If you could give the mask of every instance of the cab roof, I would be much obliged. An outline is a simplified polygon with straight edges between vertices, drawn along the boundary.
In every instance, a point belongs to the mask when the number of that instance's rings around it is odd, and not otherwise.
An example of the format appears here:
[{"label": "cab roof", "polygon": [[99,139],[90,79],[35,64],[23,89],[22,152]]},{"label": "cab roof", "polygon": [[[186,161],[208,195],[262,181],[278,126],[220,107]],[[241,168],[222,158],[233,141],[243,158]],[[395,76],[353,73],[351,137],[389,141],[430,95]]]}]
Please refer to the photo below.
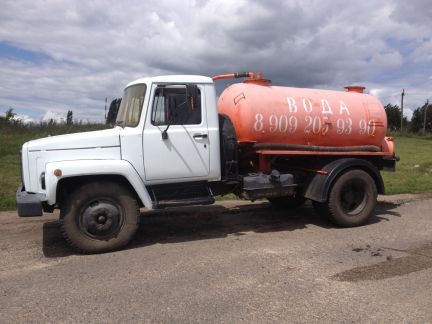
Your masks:
[{"label": "cab roof", "polygon": [[126,87],[136,84],[147,83],[145,84],[156,83],[209,83],[213,83],[213,80],[209,77],[197,75],[165,75],[163,76],[157,76],[153,77],[141,78],[129,83]]}]

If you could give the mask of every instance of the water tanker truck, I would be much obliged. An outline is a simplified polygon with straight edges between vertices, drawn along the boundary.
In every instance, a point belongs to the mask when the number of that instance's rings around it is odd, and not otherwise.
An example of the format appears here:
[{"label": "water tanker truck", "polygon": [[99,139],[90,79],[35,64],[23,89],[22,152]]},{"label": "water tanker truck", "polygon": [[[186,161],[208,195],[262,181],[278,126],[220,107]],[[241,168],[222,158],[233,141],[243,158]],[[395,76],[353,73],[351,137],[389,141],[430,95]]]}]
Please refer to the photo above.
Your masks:
[{"label": "water tanker truck", "polygon": [[[126,85],[114,128],[99,131],[56,136],[30,141],[23,145],[21,153],[22,184],[18,189],[16,196],[18,216],[40,216],[59,207],[61,228],[67,241],[76,249],[90,253],[102,252],[118,249],[126,245],[137,230],[141,207],[156,209],[193,205],[205,205],[214,203],[214,196],[232,193],[247,200],[266,199],[279,208],[296,208],[309,199],[320,215],[325,216],[338,226],[349,227],[363,225],[374,212],[378,194],[385,192],[380,170],[395,171],[395,159],[393,139],[385,136],[388,122],[383,107],[377,99],[363,92],[364,87],[346,87],[345,91],[335,91],[274,86],[259,73],[247,72],[210,77],[174,75],[140,79]],[[244,82],[231,84],[217,99],[214,81],[227,78],[243,78]]]}]

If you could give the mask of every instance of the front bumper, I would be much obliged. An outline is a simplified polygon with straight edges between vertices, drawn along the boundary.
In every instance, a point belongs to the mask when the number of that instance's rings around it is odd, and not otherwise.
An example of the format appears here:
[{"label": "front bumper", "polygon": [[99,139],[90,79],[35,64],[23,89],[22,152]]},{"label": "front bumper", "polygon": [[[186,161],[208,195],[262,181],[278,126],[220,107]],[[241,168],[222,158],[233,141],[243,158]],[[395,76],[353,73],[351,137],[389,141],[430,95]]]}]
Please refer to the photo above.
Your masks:
[{"label": "front bumper", "polygon": [[42,202],[47,200],[45,194],[37,193],[29,193],[25,190],[23,186],[19,186],[16,193],[16,198],[17,212],[19,217],[25,217],[42,216],[43,212],[43,207]]}]

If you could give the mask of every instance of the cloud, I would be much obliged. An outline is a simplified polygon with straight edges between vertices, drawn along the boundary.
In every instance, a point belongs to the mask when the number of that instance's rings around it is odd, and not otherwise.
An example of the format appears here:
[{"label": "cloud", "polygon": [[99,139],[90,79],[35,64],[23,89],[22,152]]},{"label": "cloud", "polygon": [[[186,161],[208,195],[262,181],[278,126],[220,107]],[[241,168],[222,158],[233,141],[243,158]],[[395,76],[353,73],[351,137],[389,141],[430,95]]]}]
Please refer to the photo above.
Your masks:
[{"label": "cloud", "polygon": [[[140,77],[164,74],[192,74],[211,75],[220,73],[253,70],[260,70],[276,84],[306,87],[319,87],[341,89],[345,85],[354,83],[366,85],[370,90],[381,89],[382,98],[394,96],[403,88],[430,93],[431,70],[430,7],[427,1],[411,1],[409,5],[402,1],[341,1],[323,2],[315,0],[299,1],[192,0],[184,1],[94,1],[76,2],[47,0],[42,3],[24,0],[2,1],[0,16],[0,42],[11,47],[37,54],[37,60],[28,55],[6,56],[0,54],[0,108],[31,109],[35,119],[50,111],[65,114],[69,109],[74,111],[74,118],[86,120],[102,120],[104,116],[104,98],[112,99],[121,95],[122,89],[128,82]],[[406,99],[414,105],[427,97],[410,98],[407,94]]]},{"label": "cloud", "polygon": [[417,48],[412,52],[411,57],[414,62],[421,63],[432,64],[432,41],[428,40],[429,41],[424,41],[419,44]]},{"label": "cloud", "polygon": [[66,121],[66,117],[63,115],[57,112],[49,111],[47,111],[42,118],[42,121],[48,122],[52,120],[58,123],[65,123]]},{"label": "cloud", "polygon": [[33,123],[35,120],[29,116],[27,115],[15,115],[12,119],[16,121],[18,121],[24,124],[26,124]]}]

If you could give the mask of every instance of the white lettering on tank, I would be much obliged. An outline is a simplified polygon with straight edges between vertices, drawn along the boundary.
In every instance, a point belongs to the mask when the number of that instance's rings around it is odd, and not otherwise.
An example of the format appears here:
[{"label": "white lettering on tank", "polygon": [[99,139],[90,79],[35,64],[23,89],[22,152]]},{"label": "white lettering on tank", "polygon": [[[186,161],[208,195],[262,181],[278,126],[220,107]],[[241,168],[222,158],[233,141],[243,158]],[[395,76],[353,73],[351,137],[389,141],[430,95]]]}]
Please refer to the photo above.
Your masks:
[{"label": "white lettering on tank", "polygon": [[[281,115],[279,119],[279,126],[278,128],[279,132],[284,133],[288,130],[288,119],[286,115]],[[295,116],[290,116],[293,117]]]},{"label": "white lettering on tank", "polygon": [[293,133],[297,130],[298,122],[296,117],[294,116],[290,116],[289,121],[289,130],[288,128],[289,133]]},{"label": "white lettering on tank", "polygon": [[363,119],[362,118],[359,122],[359,134],[363,135],[364,134],[366,133],[367,129],[367,124],[365,120]]},{"label": "white lettering on tank", "polygon": [[311,100],[307,98],[303,98],[302,103],[303,101],[303,107],[306,113],[311,113],[313,109],[313,105]]},{"label": "white lettering on tank", "polygon": [[287,97],[287,100],[289,108],[290,113],[296,113],[298,111],[295,100],[293,97]]},{"label": "white lettering on tank", "polygon": [[376,135],[375,134],[376,126],[376,124],[374,120],[370,120],[368,124],[368,126],[367,133],[372,136]]},{"label": "white lettering on tank", "polygon": [[262,131],[264,127],[263,120],[263,115],[260,113],[258,113],[255,115],[254,130],[258,132]]},{"label": "white lettering on tank", "polygon": [[278,119],[276,115],[272,114],[269,118],[269,124],[270,126],[269,131],[272,132],[272,133],[277,131],[278,129]]},{"label": "white lettering on tank", "polygon": [[344,111],[345,111],[348,116],[350,115],[349,109],[348,108],[342,99],[341,101],[340,99],[340,106],[339,115],[342,115]]},{"label": "white lettering on tank", "polygon": [[309,115],[307,116],[305,116],[305,120],[307,124],[306,125],[304,129],[304,133],[308,134],[309,132],[310,134],[313,122],[313,118]]},{"label": "white lettering on tank", "polygon": [[350,135],[352,132],[352,125],[353,123],[351,118],[348,118],[346,121],[346,127],[345,134]]},{"label": "white lettering on tank", "polygon": [[336,123],[337,130],[337,134],[342,135],[340,134],[345,134],[350,135],[352,132],[352,127],[353,123],[351,118],[347,118],[345,121],[343,118],[339,118]]},{"label": "white lettering on tank", "polygon": [[325,99],[321,99],[322,113],[323,114],[333,114],[333,113],[330,106],[329,102]]}]

